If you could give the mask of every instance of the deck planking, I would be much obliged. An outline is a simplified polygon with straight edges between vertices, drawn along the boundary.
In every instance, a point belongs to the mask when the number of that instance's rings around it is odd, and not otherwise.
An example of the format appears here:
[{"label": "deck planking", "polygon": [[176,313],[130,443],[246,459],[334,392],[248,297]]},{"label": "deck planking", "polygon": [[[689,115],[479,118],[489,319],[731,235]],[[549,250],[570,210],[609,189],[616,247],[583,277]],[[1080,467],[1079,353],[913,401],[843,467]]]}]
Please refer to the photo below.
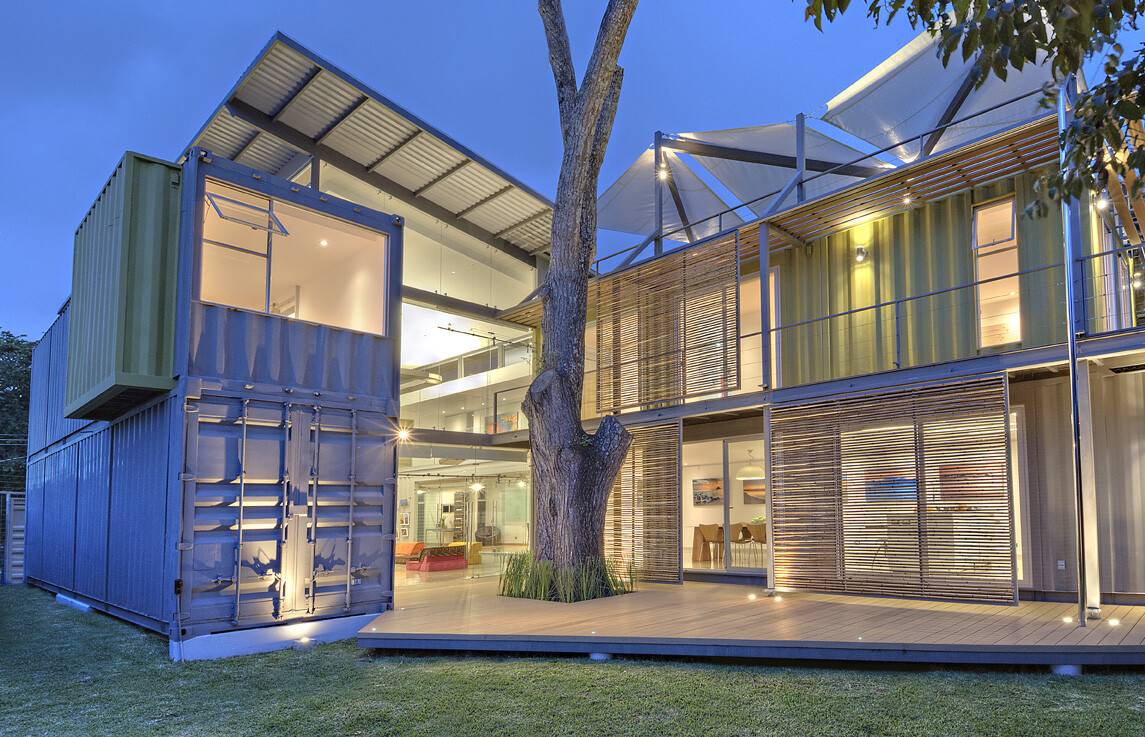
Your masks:
[{"label": "deck planking", "polygon": [[693,582],[681,586],[645,584],[634,594],[570,605],[498,597],[496,577],[473,580],[439,578],[397,587],[397,609],[379,616],[359,633],[358,644],[368,648],[502,652],[650,654],[681,656],[988,664],[1104,664],[1145,665],[1145,606],[1107,606],[1104,619],[1082,627],[1062,619],[1075,615],[1075,604],[1050,602],[1024,602],[1016,606],[792,592],[770,597],[757,587]]}]

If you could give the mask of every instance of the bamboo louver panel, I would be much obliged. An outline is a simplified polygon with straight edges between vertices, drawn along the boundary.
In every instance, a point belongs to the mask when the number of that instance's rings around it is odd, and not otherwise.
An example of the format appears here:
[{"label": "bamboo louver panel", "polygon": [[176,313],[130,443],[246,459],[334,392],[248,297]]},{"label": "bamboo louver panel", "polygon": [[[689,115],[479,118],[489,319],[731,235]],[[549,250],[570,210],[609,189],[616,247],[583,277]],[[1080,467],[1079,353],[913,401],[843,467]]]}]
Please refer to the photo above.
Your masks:
[{"label": "bamboo louver panel", "polygon": [[738,292],[739,257],[737,236],[733,233],[720,239],[674,253],[596,281],[589,296],[595,306],[597,351],[597,411],[601,414],[628,408],[677,403],[691,397],[739,389]]},{"label": "bamboo louver panel", "polygon": [[772,518],[774,541],[774,574],[776,586],[812,590],[1014,603],[1016,595],[1010,477],[1008,403],[1004,376],[965,382],[771,410]]},{"label": "bamboo louver panel", "polygon": [[623,566],[633,564],[639,580],[651,582],[679,582],[681,577],[680,544],[680,494],[679,490],[681,425],[677,422],[631,428],[632,442],[624,464],[614,484],[607,504],[604,539],[604,555]]}]

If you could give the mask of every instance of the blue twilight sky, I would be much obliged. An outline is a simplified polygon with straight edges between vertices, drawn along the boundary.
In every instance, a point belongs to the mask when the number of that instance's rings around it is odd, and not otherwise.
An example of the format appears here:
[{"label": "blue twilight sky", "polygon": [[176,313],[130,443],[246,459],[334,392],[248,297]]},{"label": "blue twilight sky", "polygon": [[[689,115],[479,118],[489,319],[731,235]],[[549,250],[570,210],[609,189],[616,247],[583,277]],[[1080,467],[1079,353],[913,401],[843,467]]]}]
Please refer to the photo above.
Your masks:
[{"label": "blue twilight sky", "polygon": [[[176,157],[275,31],[279,29],[545,194],[552,196],[561,153],[554,94],[540,22],[532,0],[368,0],[336,3],[238,0],[180,3],[157,0],[124,0],[114,3],[7,0],[0,97],[0,261],[5,272],[0,297],[0,328],[39,337],[69,292],[72,231],[127,148],[167,159]],[[610,182],[649,144],[653,132],[723,128],[789,120],[799,111],[821,114],[825,101],[912,37],[906,24],[874,31],[859,9],[821,35],[802,19],[803,0],[644,0],[637,13],[621,59],[627,76],[601,183]],[[600,0],[565,0],[574,50],[582,63],[589,52],[603,5]]]}]

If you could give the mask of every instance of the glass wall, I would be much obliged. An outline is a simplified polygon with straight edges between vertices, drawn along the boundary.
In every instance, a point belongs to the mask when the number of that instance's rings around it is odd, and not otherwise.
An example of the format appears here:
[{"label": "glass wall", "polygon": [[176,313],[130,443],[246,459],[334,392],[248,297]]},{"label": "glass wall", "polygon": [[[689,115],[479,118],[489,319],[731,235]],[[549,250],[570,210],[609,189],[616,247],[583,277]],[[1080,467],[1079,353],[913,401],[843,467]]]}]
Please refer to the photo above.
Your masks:
[{"label": "glass wall", "polygon": [[409,303],[403,305],[401,418],[412,427],[487,434],[524,429],[525,423],[520,404],[533,372],[532,331],[477,320]]},{"label": "glass wall", "polygon": [[[412,584],[461,578],[478,578],[498,575],[507,556],[527,549],[531,538],[531,476],[527,450],[517,449],[422,444],[415,441],[400,445],[397,499],[397,583]],[[441,549],[432,554],[446,559],[430,565],[421,565],[428,555],[423,552],[426,548]]]},{"label": "glass wall", "polygon": [[684,568],[696,570],[733,570],[758,571],[768,567],[766,503],[767,488],[764,458],[764,444],[762,438],[744,438],[684,443],[683,448],[682,528]]},{"label": "glass wall", "polygon": [[206,184],[199,277],[199,298],[203,301],[374,334],[385,333],[385,235],[335,218],[208,180]]}]

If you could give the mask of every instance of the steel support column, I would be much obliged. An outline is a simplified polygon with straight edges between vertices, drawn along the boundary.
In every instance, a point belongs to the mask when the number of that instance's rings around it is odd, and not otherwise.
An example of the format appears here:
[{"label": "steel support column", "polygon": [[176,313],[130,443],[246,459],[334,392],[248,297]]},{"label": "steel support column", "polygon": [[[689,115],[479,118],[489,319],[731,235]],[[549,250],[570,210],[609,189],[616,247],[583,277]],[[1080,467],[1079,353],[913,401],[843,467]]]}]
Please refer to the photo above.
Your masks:
[{"label": "steel support column", "polygon": [[656,131],[654,139],[654,207],[655,211],[654,244],[654,254],[658,256],[663,254],[663,180],[662,169],[665,165],[662,144],[663,136],[662,132]]},{"label": "steel support column", "polygon": [[[1071,421],[1076,522],[1076,564],[1078,587],[1078,625],[1084,627],[1088,616],[1089,588],[1091,584],[1099,589],[1099,581],[1088,581],[1086,560],[1087,536],[1086,510],[1087,506],[1083,470],[1077,346],[1077,335],[1081,324],[1075,279],[1075,260],[1081,252],[1080,204],[1076,198],[1068,197],[1062,199],[1063,241],[1063,262],[1067,325],[1068,370],[1070,382]],[[1059,132],[1064,132],[1072,120],[1072,105],[1076,83],[1071,75],[1060,86],[1058,100],[1058,116]],[[1058,159],[1063,170],[1066,165],[1064,149]]]},{"label": "steel support column", "polygon": [[803,180],[806,170],[805,141],[805,116],[802,112],[796,115],[795,125],[796,133],[796,188],[797,202],[803,202],[806,198]]}]

